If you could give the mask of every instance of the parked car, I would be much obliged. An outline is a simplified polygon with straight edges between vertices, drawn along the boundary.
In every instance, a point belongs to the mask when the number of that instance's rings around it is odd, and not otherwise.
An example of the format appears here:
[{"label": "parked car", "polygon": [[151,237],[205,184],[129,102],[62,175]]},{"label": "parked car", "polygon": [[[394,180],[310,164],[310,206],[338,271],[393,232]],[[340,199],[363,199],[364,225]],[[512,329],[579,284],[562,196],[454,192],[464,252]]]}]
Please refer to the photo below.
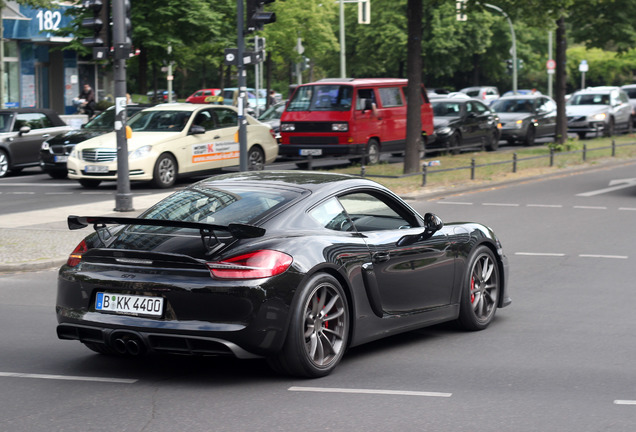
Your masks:
[{"label": "parked car", "polygon": [[[248,103],[246,107],[246,111],[251,115],[255,114],[258,105],[259,112],[263,112],[266,108],[267,101],[266,94],[261,92],[261,96],[257,97],[256,92],[254,88],[247,88],[247,93]],[[223,104],[237,106],[238,88],[224,88],[222,94],[223,100]],[[266,92],[265,89],[261,91]]]},{"label": "parked car", "polygon": [[[539,91],[535,89],[518,89],[516,93],[516,95],[541,95],[543,94]],[[511,90],[509,90],[502,95],[502,97],[510,96],[514,96],[515,92]]]},{"label": "parked car", "polygon": [[[43,170],[53,178],[59,179],[67,177],[67,163],[68,157],[74,148],[76,144],[101,135],[114,130],[115,114],[115,107],[113,106],[107,109],[87,123],[82,125],[81,129],[77,129],[71,130],[48,139],[42,143],[40,151],[40,165]],[[153,106],[146,104],[133,104],[127,105],[126,112],[128,118],[141,110]]]},{"label": "parked car", "polygon": [[[399,153],[405,150],[406,141],[407,91],[407,79],[377,78],[339,78],[337,79],[326,79],[298,86],[281,117],[281,155],[292,157],[366,155],[366,163],[373,164],[378,163],[381,152]],[[420,110],[422,131],[424,141],[428,141],[434,131],[432,109],[424,86],[421,86]]]},{"label": "parked car", "polygon": [[[151,181],[156,187],[165,188],[172,186],[178,177],[199,174],[211,170],[239,165],[239,144],[236,139],[238,128],[238,113],[236,108],[228,106],[178,103],[158,105],[142,111],[133,117],[128,124],[132,130],[132,137],[128,140],[130,181]],[[79,181],[82,186],[95,189],[102,181],[115,181],[117,177],[117,145],[115,131],[79,143],[70,154],[67,163],[68,177]],[[278,152],[278,147],[270,126],[261,123],[247,115],[247,157],[249,169],[259,170],[276,159]]]},{"label": "parked car", "polygon": [[628,85],[623,85],[621,88],[627,95],[631,105],[632,105],[632,111],[633,127],[636,127],[636,84],[632,84]]},{"label": "parked car", "polygon": [[597,135],[612,136],[619,130],[631,132],[634,120],[633,109],[625,92],[618,87],[607,86],[605,87],[592,87],[575,92],[567,102],[566,111],[569,133],[577,133],[580,139],[585,137],[587,133],[593,133]]},{"label": "parked car", "polygon": [[223,90],[216,88],[212,88],[210,89],[202,89],[198,90],[188,97],[184,102],[191,103],[196,103],[200,104],[209,103],[219,103],[219,96],[221,96],[221,101],[223,100],[221,94]]},{"label": "parked car", "polygon": [[271,106],[260,115],[258,119],[261,122],[267,124],[271,126],[276,138],[277,142],[281,143],[280,142],[280,119],[284,110],[286,105],[286,101],[282,101],[275,104]]},{"label": "parked car", "polygon": [[436,140],[431,148],[444,148],[456,154],[464,147],[468,147],[472,145],[484,145],[486,149],[491,151],[498,149],[499,135],[499,119],[493,111],[483,103],[473,99],[448,98],[444,99],[434,99],[431,103],[433,110]]},{"label": "parked car", "polygon": [[0,177],[6,176],[8,172],[16,173],[27,167],[39,166],[40,149],[43,142],[50,137],[72,129],[53,111],[47,109],[27,108],[18,108],[14,109],[0,109]]},{"label": "parked car", "polygon": [[501,139],[507,140],[509,144],[513,144],[518,141],[520,141],[529,146],[534,144],[536,138],[541,138],[549,136],[555,136],[556,132],[556,102],[549,97],[535,94],[536,95],[527,95],[505,96],[495,101],[491,104],[491,108],[498,113],[501,123]]},{"label": "parked car", "polygon": [[478,86],[474,87],[470,87],[459,90],[459,92],[464,93],[473,98],[478,99],[487,104],[499,97],[499,92],[497,88],[492,86]]},{"label": "parked car", "polygon": [[446,321],[455,321],[466,330],[481,330],[490,326],[497,309],[509,305],[507,259],[493,230],[478,223],[445,223],[431,212],[421,216],[390,190],[368,179],[324,172],[265,171],[228,174],[203,180],[169,196],[136,218],[109,216],[68,216],[71,230],[92,226],[96,231],[80,242],[59,272],[56,308],[58,338],[79,341],[97,353],[136,358],[146,353],[171,353],[191,355],[224,355],[242,358],[265,357],[274,370],[295,376],[316,378],[333,372],[348,348],[395,334]]},{"label": "parked car", "polygon": [[[147,92],[148,101],[151,103],[163,103],[168,102],[169,98],[168,97],[168,91],[164,89],[158,89],[157,91],[151,90]],[[177,96],[174,90],[172,92],[172,101],[175,102],[177,101]]]}]

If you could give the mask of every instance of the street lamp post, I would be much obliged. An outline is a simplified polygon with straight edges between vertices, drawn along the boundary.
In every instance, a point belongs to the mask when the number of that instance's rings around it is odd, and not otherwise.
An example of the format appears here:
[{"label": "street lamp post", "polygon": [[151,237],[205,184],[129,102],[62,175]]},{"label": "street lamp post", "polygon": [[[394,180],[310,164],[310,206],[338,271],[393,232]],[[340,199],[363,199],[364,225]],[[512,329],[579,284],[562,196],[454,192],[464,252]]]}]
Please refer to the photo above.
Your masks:
[{"label": "street lamp post", "polygon": [[513,58],[512,77],[512,86],[513,94],[517,94],[518,69],[517,60],[516,39],[513,25],[511,20],[507,14],[500,8],[494,5],[488,4],[484,4],[484,6],[495,10],[503,15],[507,20],[510,28],[511,36],[512,41],[511,54]]}]

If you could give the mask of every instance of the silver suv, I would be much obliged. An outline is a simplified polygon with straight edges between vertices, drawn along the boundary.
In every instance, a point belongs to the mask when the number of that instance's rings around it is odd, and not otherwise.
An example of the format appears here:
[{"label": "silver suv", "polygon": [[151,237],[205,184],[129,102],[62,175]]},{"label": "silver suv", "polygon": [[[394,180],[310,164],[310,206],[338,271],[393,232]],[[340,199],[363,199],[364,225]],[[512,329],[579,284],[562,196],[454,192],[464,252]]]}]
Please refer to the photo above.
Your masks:
[{"label": "silver suv", "polygon": [[591,87],[574,93],[567,103],[566,110],[569,133],[577,133],[580,139],[585,137],[587,133],[595,133],[598,137],[601,133],[605,136],[612,136],[619,130],[631,132],[633,125],[633,109],[625,92],[618,87],[604,86],[606,87]]}]

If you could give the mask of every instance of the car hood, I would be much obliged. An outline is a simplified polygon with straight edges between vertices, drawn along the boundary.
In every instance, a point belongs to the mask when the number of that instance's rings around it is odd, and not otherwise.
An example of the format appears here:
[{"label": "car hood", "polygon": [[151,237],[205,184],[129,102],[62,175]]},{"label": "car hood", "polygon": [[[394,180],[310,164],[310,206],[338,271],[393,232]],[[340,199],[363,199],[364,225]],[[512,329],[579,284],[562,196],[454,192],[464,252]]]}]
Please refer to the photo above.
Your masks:
[{"label": "car hood", "polygon": [[522,112],[520,113],[500,113],[498,112],[497,114],[500,119],[500,121],[505,122],[509,122],[528,118],[533,116],[535,114]]},{"label": "car hood", "polygon": [[435,129],[436,128],[440,128],[448,126],[452,123],[454,123],[461,119],[459,118],[461,117],[446,117],[440,118],[435,116],[433,120],[434,124]]},{"label": "car hood", "polygon": [[[133,132],[131,138],[127,140],[127,145],[129,152],[146,145],[156,145],[172,141],[185,136],[185,131],[180,132]],[[116,132],[110,132],[83,142],[80,144],[81,148],[92,148],[96,147],[105,148],[117,148]]]},{"label": "car hood", "polygon": [[57,145],[76,144],[84,141],[104,134],[110,132],[107,130],[96,130],[83,129],[79,130],[73,130],[56,136],[48,140],[49,145]]},{"label": "car hood", "polygon": [[586,116],[595,114],[600,113],[607,112],[609,106],[599,105],[566,105],[566,116],[581,116],[585,115]]}]

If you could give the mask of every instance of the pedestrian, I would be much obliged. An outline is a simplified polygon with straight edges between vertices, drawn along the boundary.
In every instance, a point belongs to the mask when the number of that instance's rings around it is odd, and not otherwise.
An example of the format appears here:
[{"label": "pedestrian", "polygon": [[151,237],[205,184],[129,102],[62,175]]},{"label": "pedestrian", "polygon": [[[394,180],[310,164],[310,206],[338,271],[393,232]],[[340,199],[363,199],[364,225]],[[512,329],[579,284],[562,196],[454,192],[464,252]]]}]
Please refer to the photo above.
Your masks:
[{"label": "pedestrian", "polygon": [[269,96],[268,99],[268,107],[275,105],[276,103],[275,91],[274,90],[270,90]]},{"label": "pedestrian", "polygon": [[95,112],[96,106],[94,91],[88,83],[85,83],[82,91],[79,96],[79,99],[85,101],[81,105],[81,107],[88,116],[89,119],[92,118]]}]

